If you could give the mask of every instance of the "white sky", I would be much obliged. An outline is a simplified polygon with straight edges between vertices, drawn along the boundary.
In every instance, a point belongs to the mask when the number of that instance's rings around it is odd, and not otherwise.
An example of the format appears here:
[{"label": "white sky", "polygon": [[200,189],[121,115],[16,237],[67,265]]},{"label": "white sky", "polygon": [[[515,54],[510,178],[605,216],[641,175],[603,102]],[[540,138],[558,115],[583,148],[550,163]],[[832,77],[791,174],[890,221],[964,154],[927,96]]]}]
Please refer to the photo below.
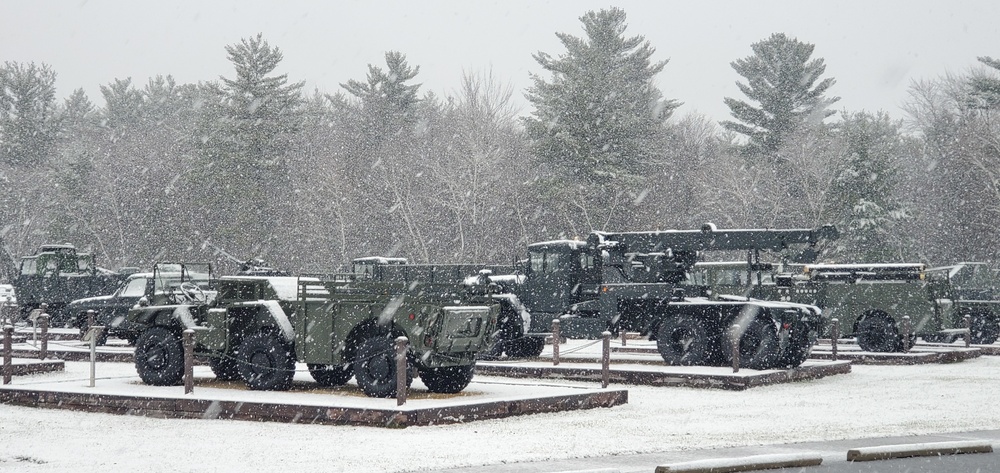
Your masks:
[{"label": "white sky", "polygon": [[[522,91],[530,85],[529,72],[543,72],[530,55],[540,50],[556,56],[565,52],[555,32],[584,36],[579,17],[589,10],[607,8],[612,2],[584,0],[522,1],[350,1],[174,0],[169,2],[141,0],[0,0],[0,61],[47,63],[57,72],[57,94],[61,98],[82,87],[96,104],[104,105],[98,87],[129,76],[139,88],[155,75],[170,74],[181,84],[234,76],[223,47],[260,33],[285,54],[279,71],[324,93],[341,92],[340,83],[366,77],[368,63],[384,67],[384,51],[400,50],[420,72],[415,81],[441,96],[457,90],[463,71],[483,72],[491,69],[496,77],[514,87],[516,100],[529,112]],[[678,113],[699,112],[719,121],[730,117],[722,99],[727,96],[743,98],[734,83],[742,78],[731,69],[730,62],[751,55],[750,45],[780,31],[816,46],[813,57],[826,59],[826,76],[838,80],[829,94],[842,97],[835,109],[885,111],[900,119],[909,86],[915,80],[939,78],[946,73],[962,73],[977,65],[976,56],[1000,56],[1000,3],[987,0],[836,1],[771,0],[615,1],[628,15],[628,36],[643,35],[657,50],[654,59],[670,61],[657,80],[665,96],[685,103]]]}]

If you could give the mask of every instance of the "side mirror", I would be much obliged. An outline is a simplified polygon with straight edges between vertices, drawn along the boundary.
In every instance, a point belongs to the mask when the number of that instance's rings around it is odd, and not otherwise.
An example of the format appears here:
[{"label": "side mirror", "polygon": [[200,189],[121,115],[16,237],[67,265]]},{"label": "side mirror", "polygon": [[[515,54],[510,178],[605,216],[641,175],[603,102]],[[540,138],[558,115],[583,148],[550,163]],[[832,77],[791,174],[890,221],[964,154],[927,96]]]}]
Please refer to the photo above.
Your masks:
[{"label": "side mirror", "polygon": [[138,305],[141,307],[145,307],[149,306],[149,300],[145,295],[138,300]]}]

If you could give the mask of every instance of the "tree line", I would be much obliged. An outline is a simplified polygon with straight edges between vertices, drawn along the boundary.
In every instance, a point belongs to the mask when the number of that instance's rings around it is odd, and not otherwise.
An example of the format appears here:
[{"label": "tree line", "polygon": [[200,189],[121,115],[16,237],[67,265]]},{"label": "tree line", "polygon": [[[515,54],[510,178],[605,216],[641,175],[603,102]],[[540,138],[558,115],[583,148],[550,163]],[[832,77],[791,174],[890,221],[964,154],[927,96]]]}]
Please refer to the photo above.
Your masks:
[{"label": "tree line", "polygon": [[[1000,61],[984,55],[967,72],[912,83],[904,120],[880,111],[834,110],[838,98],[827,95],[835,80],[809,43],[779,32],[750,45],[752,53],[731,63],[742,97],[722,97],[732,117],[717,124],[701,115],[674,116],[682,98],[664,97],[653,79],[675,73],[642,35],[628,35],[625,11],[611,7],[580,16],[584,34],[555,33],[566,50],[533,55],[541,69],[527,90],[517,92],[488,71],[463,74],[456,93],[444,96],[420,90],[418,65],[411,65],[402,51],[386,51],[383,64],[370,64],[364,78],[347,80],[333,93],[303,91],[303,84],[276,72],[283,52],[259,34],[225,47],[233,74],[194,84],[177,84],[171,76],[157,76],[140,85],[127,78],[101,86],[101,103],[94,103],[80,88],[60,102],[56,99],[55,72],[46,64],[6,62],[0,68],[0,230],[3,250],[0,279],[10,276],[15,258],[31,253],[42,242],[70,242],[96,254],[102,267],[149,266],[154,262],[258,257],[292,271],[330,271],[361,255],[404,256],[415,262],[508,262],[523,255],[527,243],[584,236],[591,231],[690,229],[709,221],[728,228],[812,227],[836,223],[843,236],[822,248],[824,260],[843,262],[924,262],[942,264],[966,260],[996,260],[1000,228]],[[522,117],[512,98],[522,92],[533,109]]]}]

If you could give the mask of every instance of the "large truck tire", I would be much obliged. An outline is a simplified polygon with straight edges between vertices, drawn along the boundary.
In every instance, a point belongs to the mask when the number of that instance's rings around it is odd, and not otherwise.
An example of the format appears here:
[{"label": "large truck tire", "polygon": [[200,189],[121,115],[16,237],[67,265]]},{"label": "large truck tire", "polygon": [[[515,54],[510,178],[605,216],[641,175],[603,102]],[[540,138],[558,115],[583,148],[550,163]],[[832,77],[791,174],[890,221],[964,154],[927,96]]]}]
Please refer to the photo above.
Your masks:
[{"label": "large truck tire", "polygon": [[713,341],[704,322],[689,314],[680,314],[675,316],[666,316],[657,330],[657,348],[661,356],[668,365],[696,365],[708,363]]},{"label": "large truck tire", "polygon": [[240,346],[238,358],[240,375],[251,390],[289,390],[294,375],[295,361],[291,348],[275,334],[269,333],[257,333],[247,337]]},{"label": "large truck tire", "polygon": [[457,366],[433,368],[422,368],[419,370],[420,378],[429,391],[437,393],[457,393],[466,388],[473,378],[474,372],[474,365],[466,365],[464,366]]},{"label": "large truck tire", "polygon": [[[395,357],[395,345],[394,340],[386,336],[377,336],[364,339],[358,348],[353,365],[356,381],[363,392],[369,397],[388,398],[395,396],[397,388],[397,373]],[[412,380],[412,371],[407,366],[406,373],[406,387],[408,388]]]},{"label": "large truck tire", "polygon": [[[738,352],[740,358],[739,366],[751,369],[760,370],[771,369],[779,366],[780,354],[780,344],[775,326],[767,317],[754,317],[740,338]],[[732,350],[725,350],[728,361],[732,363]]]},{"label": "large truck tire", "polygon": [[521,337],[516,339],[510,340],[504,343],[503,348],[509,357],[514,358],[534,358],[540,356],[544,349],[545,345],[545,339],[541,337]]},{"label": "large truck tire", "polygon": [[881,313],[875,313],[866,316],[863,320],[859,322],[857,332],[857,341],[860,348],[865,351],[876,352],[897,352],[902,350],[902,341],[895,323],[889,316]]},{"label": "large truck tire", "polygon": [[970,326],[970,341],[974,344],[993,344],[1000,336],[1000,325],[995,317],[987,310],[971,310],[963,311],[963,315],[971,315]]},{"label": "large truck tire", "polygon": [[313,364],[307,364],[308,368],[311,375],[318,384],[329,387],[336,386],[340,386],[348,382],[353,375],[353,368],[350,364],[346,365],[335,365]]},{"label": "large truck tire", "polygon": [[781,356],[778,366],[785,368],[794,368],[799,366],[807,359],[811,352],[818,334],[814,331],[810,331],[808,326],[804,323],[799,322],[792,325],[789,329],[787,344]]},{"label": "large truck tire", "polygon": [[164,327],[151,327],[143,332],[136,342],[135,359],[135,366],[140,377],[144,383],[157,386],[166,386],[179,385],[183,379],[184,365],[184,352],[181,338],[175,333]]},{"label": "large truck tire", "polygon": [[241,378],[239,371],[239,364],[236,358],[226,354],[218,354],[217,356],[213,356],[209,361],[210,368],[218,380],[229,381],[237,380]]}]

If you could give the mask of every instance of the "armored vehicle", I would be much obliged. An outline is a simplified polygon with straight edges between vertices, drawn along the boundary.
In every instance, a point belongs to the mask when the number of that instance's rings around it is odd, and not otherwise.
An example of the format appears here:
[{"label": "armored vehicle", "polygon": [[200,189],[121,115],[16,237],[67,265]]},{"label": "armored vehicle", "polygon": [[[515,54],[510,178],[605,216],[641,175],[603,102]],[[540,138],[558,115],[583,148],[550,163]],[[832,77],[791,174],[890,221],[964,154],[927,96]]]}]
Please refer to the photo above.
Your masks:
[{"label": "armored vehicle", "polygon": [[[144,304],[130,311],[126,320],[141,332],[136,343],[136,368],[144,382],[156,385],[179,384],[182,374],[182,330],[193,329],[196,333],[196,353],[208,358],[215,376],[227,380],[241,379],[253,390],[284,390],[290,388],[296,363],[305,363],[316,382],[325,386],[342,385],[353,377],[366,396],[387,397],[394,395],[397,387],[394,340],[401,335],[408,338],[407,364],[415,370],[431,392],[455,393],[465,388],[472,379],[477,353],[489,345],[499,309],[482,287],[449,284],[397,284],[360,280],[350,273],[326,281],[316,277],[264,276],[231,276],[218,279],[216,296],[212,301],[193,285],[184,281],[174,293],[187,299],[162,305]],[[414,370],[407,368],[405,378],[409,386]]]},{"label": "armored vehicle", "polygon": [[41,246],[34,255],[21,257],[19,273],[12,282],[18,296],[18,305],[23,316],[45,303],[52,318],[50,323],[57,326],[66,325],[73,315],[63,310],[70,301],[82,298],[108,294],[112,293],[124,279],[124,275],[110,271],[100,269],[96,266],[94,256],[86,253],[78,253],[73,245],[46,244]]},{"label": "armored vehicle", "polygon": [[[719,230],[709,223],[701,229],[652,232],[592,232],[586,241],[562,240],[535,243],[528,246],[528,259],[511,271],[505,266],[481,267],[477,264],[458,273],[468,276],[471,269],[485,269],[484,278],[498,287],[506,299],[499,334],[501,342],[491,353],[505,352],[512,357],[528,357],[540,355],[554,318],[560,320],[561,334],[571,338],[599,338],[602,332],[636,331],[655,339],[665,362],[672,364],[727,364],[731,351],[724,348],[731,325],[740,324],[740,365],[753,368],[796,366],[804,361],[824,321],[817,308],[801,304],[748,300],[710,300],[705,287],[685,284],[688,270],[696,263],[700,251],[744,250],[757,262],[761,251],[805,247],[796,257],[808,258],[815,254],[814,246],[821,240],[837,238],[836,228],[777,230]],[[433,270],[434,278],[450,272],[455,265],[427,265],[439,268],[406,268],[405,261],[373,258],[354,263],[381,267],[361,270],[376,278],[417,279],[431,277],[423,273]]]}]

